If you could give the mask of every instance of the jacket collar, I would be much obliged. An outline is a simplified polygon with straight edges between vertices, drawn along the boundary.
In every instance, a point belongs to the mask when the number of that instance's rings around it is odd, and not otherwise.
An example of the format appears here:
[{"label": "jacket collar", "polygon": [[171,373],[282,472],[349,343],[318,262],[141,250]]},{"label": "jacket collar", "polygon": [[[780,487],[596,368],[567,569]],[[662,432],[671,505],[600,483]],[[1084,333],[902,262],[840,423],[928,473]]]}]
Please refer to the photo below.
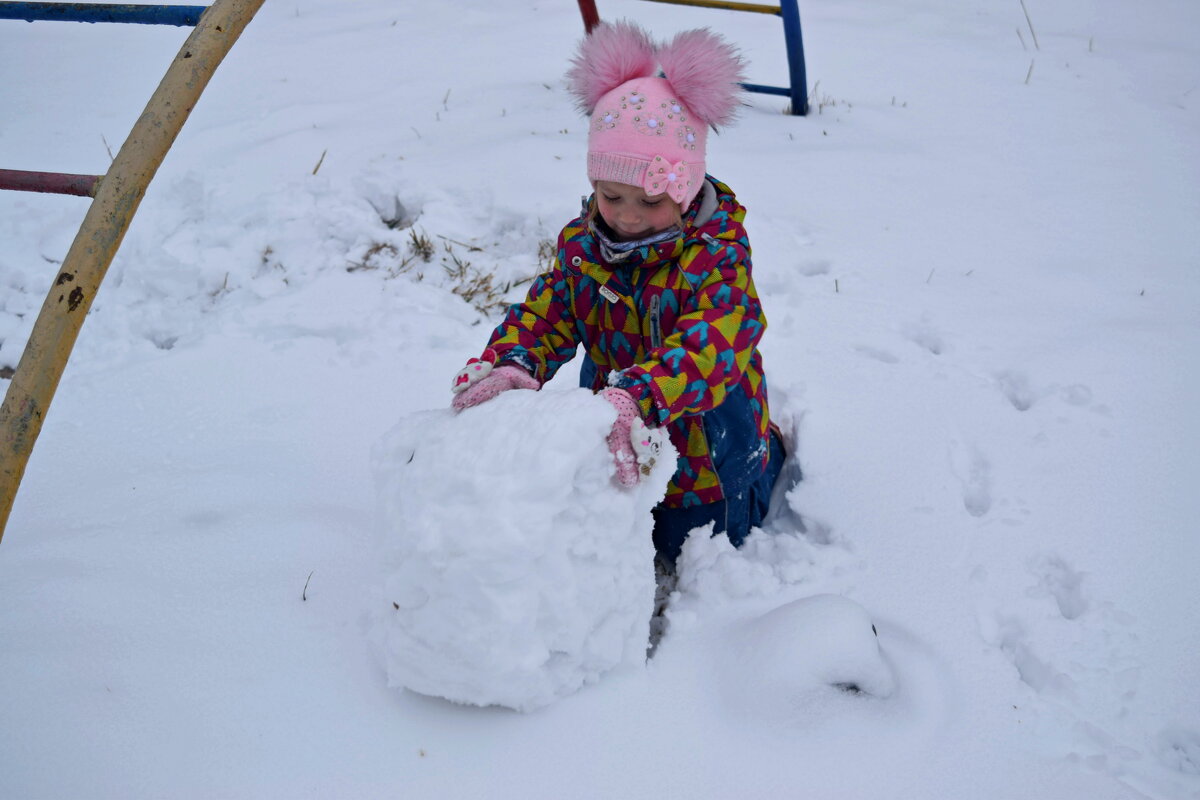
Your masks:
[{"label": "jacket collar", "polygon": [[[597,250],[609,267],[634,267],[648,265],[675,258],[680,254],[691,239],[701,238],[704,233],[703,228],[711,221],[721,205],[722,200],[713,181],[706,177],[702,190],[683,216],[683,229],[674,228],[637,242],[615,242],[599,214],[592,211],[595,201],[594,195],[584,198],[582,216],[583,220],[593,219],[587,225],[587,232],[597,245]],[[730,194],[729,199],[736,205]]]}]

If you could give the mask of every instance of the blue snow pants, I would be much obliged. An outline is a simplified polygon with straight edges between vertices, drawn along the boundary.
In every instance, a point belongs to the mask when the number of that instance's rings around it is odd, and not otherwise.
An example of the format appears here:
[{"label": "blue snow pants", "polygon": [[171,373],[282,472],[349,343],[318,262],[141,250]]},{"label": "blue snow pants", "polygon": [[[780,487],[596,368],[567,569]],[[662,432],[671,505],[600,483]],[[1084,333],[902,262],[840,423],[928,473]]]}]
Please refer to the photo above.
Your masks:
[{"label": "blue snow pants", "polygon": [[[712,461],[726,495],[723,501],[674,509],[659,504],[653,511],[654,521],[653,540],[658,557],[672,567],[678,557],[684,540],[692,529],[714,522],[714,536],[725,533],[735,547],[740,547],[752,527],[760,526],[768,511],[773,488],[781,472],[786,454],[782,439],[775,427],[771,428],[767,463],[760,473],[756,471],[761,461],[762,443],[749,400],[738,386],[730,388],[720,405],[704,414],[704,427]],[[580,387],[596,390],[597,386],[597,365],[585,354],[580,373]]]},{"label": "blue snow pants", "polygon": [[783,444],[778,432],[772,427],[767,465],[760,475],[750,483],[732,491],[721,501],[681,508],[673,508],[660,505],[653,510],[654,521],[653,540],[658,557],[673,566],[680,553],[684,541],[691,530],[714,522],[713,536],[725,533],[735,547],[740,547],[752,528],[760,526],[768,511],[773,488],[780,474],[785,456]]}]

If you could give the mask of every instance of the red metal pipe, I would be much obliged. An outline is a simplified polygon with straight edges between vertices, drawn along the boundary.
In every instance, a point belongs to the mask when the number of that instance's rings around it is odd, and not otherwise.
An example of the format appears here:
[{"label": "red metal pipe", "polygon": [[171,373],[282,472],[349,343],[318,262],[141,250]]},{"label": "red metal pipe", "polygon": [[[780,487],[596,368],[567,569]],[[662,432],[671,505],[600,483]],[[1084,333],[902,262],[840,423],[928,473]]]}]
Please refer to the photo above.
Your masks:
[{"label": "red metal pipe", "polygon": [[601,21],[595,4],[595,0],[578,0],[578,3],[585,27],[585,33],[589,34]]},{"label": "red metal pipe", "polygon": [[98,185],[103,176],[0,169],[0,190],[10,190],[49,193],[64,194],[88,197],[94,197]]}]

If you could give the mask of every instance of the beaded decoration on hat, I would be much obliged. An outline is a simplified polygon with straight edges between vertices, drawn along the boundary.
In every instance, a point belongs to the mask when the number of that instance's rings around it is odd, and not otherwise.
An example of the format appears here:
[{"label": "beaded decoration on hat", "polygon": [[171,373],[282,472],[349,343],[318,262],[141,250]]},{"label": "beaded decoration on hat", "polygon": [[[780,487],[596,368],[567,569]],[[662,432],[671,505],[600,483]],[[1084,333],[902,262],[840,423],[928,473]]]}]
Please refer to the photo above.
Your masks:
[{"label": "beaded decoration on hat", "polygon": [[[568,75],[568,85],[582,111],[590,117],[588,144],[588,178],[593,182],[604,180],[642,187],[649,196],[665,193],[685,209],[699,192],[704,178],[707,129],[732,122],[739,100],[743,61],[735,49],[722,38],[704,28],[680,33],[669,43],[657,47],[644,30],[629,22],[599,25],[580,45]],[[655,74],[661,64],[662,76]]]}]

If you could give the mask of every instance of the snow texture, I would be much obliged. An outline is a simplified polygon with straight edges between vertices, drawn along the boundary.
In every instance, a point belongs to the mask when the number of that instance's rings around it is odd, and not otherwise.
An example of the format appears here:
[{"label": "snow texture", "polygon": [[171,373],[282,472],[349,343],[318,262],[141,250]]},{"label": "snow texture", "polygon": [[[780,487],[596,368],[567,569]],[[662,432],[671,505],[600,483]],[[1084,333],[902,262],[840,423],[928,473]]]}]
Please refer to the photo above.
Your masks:
[{"label": "snow texture", "polygon": [[513,390],[465,412],[431,411],[407,416],[374,448],[373,461],[381,507],[383,595],[373,634],[385,657],[389,684],[463,703],[504,706],[525,711],[548,704],[621,665],[638,665],[645,660],[655,583],[650,509],[662,498],[676,458],[670,444],[652,472],[631,489],[618,487],[605,438],[615,418],[612,405],[578,388],[569,392]]},{"label": "snow texture", "polygon": [[[397,529],[380,542],[370,450],[400,420],[448,421],[449,382],[545,262],[545,250],[586,194],[586,129],[562,80],[583,27],[575,2],[270,0],[222,63],[152,183],[88,315],[18,492],[0,552],[0,798],[599,798],[1200,800],[1200,604],[1195,603],[1200,520],[1200,314],[1200,4],[1190,0],[806,0],[801,4],[812,113],[793,118],[780,97],[747,94],[737,123],[709,140],[708,167],[747,204],[756,283],[769,323],[762,345],[774,419],[786,423],[792,461],[770,521],[736,551],[724,537],[688,539],[655,658],[641,666],[614,665],[598,680],[527,715],[395,690],[371,638],[400,616],[384,589]],[[0,22],[0,168],[101,174],[189,33],[172,27]],[[4,389],[87,208],[84,199],[0,191],[0,389]],[[780,86],[788,73],[779,18],[626,0],[603,0],[603,18],[636,20],[661,40],[709,24],[744,52],[750,82]],[[497,498],[465,540],[564,513],[556,480]],[[875,641],[856,612],[809,623],[784,611],[825,595],[857,604],[879,631]],[[475,465],[440,485],[405,478],[446,506],[475,491]],[[557,457],[570,483],[593,469],[595,501],[617,497],[600,465]],[[893,676],[887,697],[829,687],[852,677]],[[519,438],[516,428],[481,431],[465,413],[448,436]],[[538,400],[576,384],[570,363]]]}]

